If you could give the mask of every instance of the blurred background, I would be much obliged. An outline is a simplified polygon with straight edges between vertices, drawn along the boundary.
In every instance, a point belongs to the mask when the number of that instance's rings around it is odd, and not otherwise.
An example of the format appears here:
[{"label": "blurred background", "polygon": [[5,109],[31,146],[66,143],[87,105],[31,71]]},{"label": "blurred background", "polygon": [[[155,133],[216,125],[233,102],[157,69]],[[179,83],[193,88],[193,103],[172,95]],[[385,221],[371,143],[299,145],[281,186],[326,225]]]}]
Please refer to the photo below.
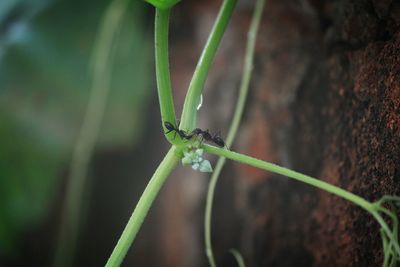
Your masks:
[{"label": "blurred background", "polygon": [[[93,50],[102,19],[111,1],[21,0],[5,0],[0,2],[0,129],[0,266],[51,266],[56,247],[71,158],[83,120],[91,89],[93,68]],[[152,157],[140,144],[153,137],[149,132],[150,121],[155,134],[152,144],[166,145],[158,128],[159,124],[158,109],[155,97],[152,39],[152,8],[141,1],[130,1],[121,24],[119,33],[115,38],[115,53],[109,68],[112,72],[111,88],[92,160],[88,169],[88,180],[84,195],[78,250],[77,264],[83,266],[104,264],[127,217],[116,219],[131,212],[138,194],[162,155],[164,148]]]},{"label": "blurred background", "polygon": [[[116,243],[144,187],[168,148],[161,129],[154,70],[153,33],[154,9],[149,5],[137,0],[116,0],[124,12],[107,0],[0,0],[0,266],[53,266],[61,226],[64,222],[63,211],[75,147],[85,120],[86,108],[93,88],[110,88],[99,128],[88,126],[98,135],[88,162],[78,224],[77,241],[71,261],[60,262],[60,266],[103,266]],[[258,38],[252,82],[243,120],[233,149],[318,177],[347,189],[373,201],[385,194],[399,194],[400,128],[399,58],[400,50],[400,4],[396,1],[361,0],[357,1],[267,0]],[[345,201],[283,177],[228,161],[217,186],[213,220],[213,243],[218,266],[236,266],[228,250],[235,247],[242,253],[248,266],[381,266],[381,244],[377,224],[364,212]],[[203,242],[203,215],[208,176],[179,166],[172,174],[161,191],[122,266],[207,266]],[[239,0],[207,81],[198,126],[226,136],[237,95],[247,32],[255,1]],[[173,9],[171,20],[170,45],[171,71],[176,112],[179,117],[187,87],[199,56],[222,1],[208,0],[184,0]],[[113,42],[110,50],[99,31],[103,27],[111,32]],[[104,21],[107,16],[121,19],[115,29]],[[208,157],[214,164],[216,158]]]}]

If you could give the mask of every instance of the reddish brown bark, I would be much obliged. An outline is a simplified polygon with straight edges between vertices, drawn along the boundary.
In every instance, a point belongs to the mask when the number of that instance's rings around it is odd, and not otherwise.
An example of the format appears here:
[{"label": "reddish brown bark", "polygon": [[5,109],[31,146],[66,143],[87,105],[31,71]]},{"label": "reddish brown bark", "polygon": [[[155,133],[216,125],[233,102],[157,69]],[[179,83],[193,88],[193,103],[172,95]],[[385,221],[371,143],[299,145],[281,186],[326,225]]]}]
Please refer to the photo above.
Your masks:
[{"label": "reddish brown bark", "polygon": [[[293,1],[272,0],[267,3],[257,45],[254,75],[244,118],[234,149],[270,161],[298,170],[332,183],[373,201],[386,194],[400,194],[399,180],[400,174],[400,5],[395,1]],[[217,191],[213,222],[213,241],[219,266],[232,266],[232,258],[226,251],[233,246],[243,253],[249,266],[380,266],[382,261],[382,248],[377,224],[367,213],[349,202],[297,182],[242,165],[229,163],[223,172]],[[205,91],[205,103],[200,120],[201,127],[226,131],[236,96],[235,91],[238,86],[245,40],[253,3],[240,3],[218,55]],[[183,93],[190,73],[187,66],[192,65],[201,47],[198,40],[204,41],[210,25],[210,21],[217,8],[214,0],[195,4],[184,1],[177,9],[173,21],[172,50],[175,89]],[[198,218],[197,230],[198,236],[196,248],[202,250],[202,218]],[[196,256],[197,267],[205,265],[205,257],[200,252]],[[201,214],[204,206],[202,202],[194,212],[186,214]],[[171,226],[167,232],[181,231]],[[183,29],[186,34],[173,34]],[[198,186],[205,188],[204,182]]]}]

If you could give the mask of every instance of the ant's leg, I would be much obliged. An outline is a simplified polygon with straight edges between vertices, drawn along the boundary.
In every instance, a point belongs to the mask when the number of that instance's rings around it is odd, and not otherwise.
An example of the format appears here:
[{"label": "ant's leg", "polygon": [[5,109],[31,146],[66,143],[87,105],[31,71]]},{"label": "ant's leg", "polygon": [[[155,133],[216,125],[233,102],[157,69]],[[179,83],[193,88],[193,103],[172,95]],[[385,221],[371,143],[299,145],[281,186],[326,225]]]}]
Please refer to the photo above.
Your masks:
[{"label": "ant's leg", "polygon": [[202,144],[204,140],[204,136],[202,135],[200,135],[199,145],[200,144],[201,145]]},{"label": "ant's leg", "polygon": [[[167,130],[169,131],[165,132],[165,134],[168,134],[174,130]],[[175,131],[174,136],[172,140],[174,140],[176,136],[176,132]]]},{"label": "ant's leg", "polygon": [[179,129],[180,121],[178,120],[175,131],[174,139],[173,140],[175,139],[177,132],[182,139],[182,134]]},{"label": "ant's leg", "polygon": [[169,134],[170,132],[175,131],[174,134],[174,136],[172,140],[175,140],[176,136],[176,130],[171,129],[166,132],[165,133],[165,134]]}]

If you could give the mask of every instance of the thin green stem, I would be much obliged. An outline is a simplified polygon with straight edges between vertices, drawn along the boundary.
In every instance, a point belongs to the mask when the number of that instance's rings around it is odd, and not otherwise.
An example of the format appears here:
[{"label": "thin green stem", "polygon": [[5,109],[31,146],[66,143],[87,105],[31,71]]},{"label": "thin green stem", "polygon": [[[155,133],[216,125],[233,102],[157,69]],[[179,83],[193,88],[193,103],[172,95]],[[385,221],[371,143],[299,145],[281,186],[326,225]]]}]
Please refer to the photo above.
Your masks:
[{"label": "thin green stem", "polygon": [[382,244],[384,252],[384,260],[382,266],[386,267],[387,265],[388,267],[388,261],[390,257],[390,253],[387,252],[388,248],[388,243],[387,238],[383,230],[381,228],[380,232],[382,241]]},{"label": "thin green stem", "polygon": [[[173,146],[159,166],[153,176],[142,195],[121,236],[110,257],[107,262],[106,266],[119,266],[122,262],[129,248],[133,242],[147,214],[150,207],[167,177],[179,161],[180,157],[177,147]],[[169,67],[168,43],[170,8],[164,9],[156,8],[155,25],[155,56],[156,74],[158,94],[161,114],[161,121],[164,132],[168,130],[164,127],[164,122],[169,122],[176,126],[175,111],[173,101]],[[173,133],[166,135],[168,140],[172,143],[174,142]]]},{"label": "thin green stem", "polygon": [[375,203],[378,203],[378,205],[381,205],[386,202],[395,202],[398,206],[400,202],[400,197],[396,196],[386,195],[384,196]]},{"label": "thin green stem", "polygon": [[230,249],[230,252],[234,257],[237,263],[238,267],[245,267],[245,263],[243,258],[241,254],[236,250],[234,249]]},{"label": "thin green stem", "polygon": [[226,143],[228,147],[230,147],[235,137],[239,127],[248,93],[251,76],[253,68],[254,54],[255,47],[257,34],[263,11],[265,3],[265,0],[257,0],[251,23],[248,33],[247,39],[246,52],[244,62],[244,66],[243,70],[241,83],[239,91],[239,95],[236,106],[235,111],[229,131],[226,139]]},{"label": "thin green stem", "polygon": [[196,68],[189,86],[188,92],[185,99],[181,120],[180,128],[189,131],[195,128],[197,120],[197,107],[199,103],[201,94],[211,65],[215,56],[216,52],[226,28],[234,9],[237,0],[224,0],[224,1],[218,15],[203,51],[197,64]]},{"label": "thin green stem", "polygon": [[[235,111],[230,128],[227,135],[226,144],[228,148],[231,146],[236,135],[239,127],[243,112],[249,88],[253,65],[255,42],[265,3],[265,0],[257,0],[253,15],[248,34],[241,84],[240,86],[238,99],[236,104]],[[205,244],[205,248],[209,263],[211,267],[215,267],[216,263],[213,254],[211,238],[211,225],[212,209],[215,190],[218,179],[226,160],[224,157],[220,157],[217,163],[209,182],[206,201],[204,226]]]},{"label": "thin green stem", "polygon": [[393,245],[396,251],[397,255],[400,255],[400,247],[397,240],[398,240],[398,236],[397,238],[398,233],[396,228],[398,227],[397,224],[397,216],[395,219],[393,223],[394,223],[394,233],[392,232],[387,224],[378,211],[380,211],[382,212],[381,208],[378,208],[378,210],[373,210],[375,211],[370,212],[380,225],[382,229],[389,239],[391,245],[392,244]]},{"label": "thin green stem", "polygon": [[106,266],[109,267],[119,266],[122,262],[127,252],[134,240],[154,200],[165,181],[168,176],[178,163],[180,160],[180,153],[174,145],[169,151],[153,175],[138,202],[119,240],[107,262]]},{"label": "thin green stem", "polygon": [[104,14],[94,47],[92,57],[93,69],[92,84],[88,103],[82,125],[79,133],[70,164],[70,170],[66,193],[66,199],[64,204],[61,224],[56,252],[53,264],[56,266],[71,266],[75,249],[79,226],[84,188],[87,178],[87,171],[89,162],[94,149],[101,123],[103,119],[110,87],[112,59],[114,58],[116,36],[118,35],[121,23],[129,1],[127,0],[114,0],[109,6]]},{"label": "thin green stem", "polygon": [[206,152],[220,156],[222,156],[238,162],[262,169],[288,177],[313,186],[343,198],[361,207],[371,213],[375,211],[375,207],[373,203],[371,203],[364,199],[354,194],[343,189],[312,177],[277,165],[272,163],[266,162],[252,157],[228,150],[204,144],[203,143],[202,147]]},{"label": "thin green stem", "polygon": [[[388,250],[393,245],[397,255],[400,255],[400,249],[397,236],[398,234],[397,228],[398,226],[397,217],[379,206],[381,202],[371,203],[364,199],[352,193],[338,187],[304,174],[264,161],[245,155],[228,150],[211,146],[203,143],[202,147],[206,152],[234,160],[255,167],[276,173],[299,181],[313,186],[343,198],[359,206],[369,212],[379,223],[382,229],[382,233],[386,234],[389,240],[389,245],[385,239],[383,242]],[[394,229],[393,233],[390,229],[379,213],[379,211],[384,213],[393,219]],[[387,263],[387,258],[383,261]],[[384,257],[388,257],[386,253]]]},{"label": "thin green stem", "polygon": [[[176,126],[176,119],[173,100],[172,93],[172,88],[171,84],[169,67],[168,44],[169,25],[170,9],[161,9],[157,8],[155,18],[155,55],[156,75],[158,94],[161,114],[162,126],[165,133],[168,129],[165,129],[164,122],[169,122]],[[170,134],[167,134],[167,138],[172,144],[174,141],[174,133],[171,132]]]},{"label": "thin green stem", "polygon": [[381,226],[383,231],[388,237],[390,242],[388,246],[389,247],[393,245],[397,255],[400,255],[400,247],[398,243],[397,233],[397,217],[393,214],[389,215],[394,221],[394,231],[392,232],[378,211],[383,212],[388,216],[388,212],[384,211],[377,205],[381,202],[372,203],[352,193],[323,181],[317,179],[277,165],[270,163],[248,156],[221,148],[214,147],[209,145],[203,144],[202,147],[206,152],[231,159],[255,167],[276,173],[300,181],[336,195],[349,201],[359,206],[369,212],[378,222]]}]

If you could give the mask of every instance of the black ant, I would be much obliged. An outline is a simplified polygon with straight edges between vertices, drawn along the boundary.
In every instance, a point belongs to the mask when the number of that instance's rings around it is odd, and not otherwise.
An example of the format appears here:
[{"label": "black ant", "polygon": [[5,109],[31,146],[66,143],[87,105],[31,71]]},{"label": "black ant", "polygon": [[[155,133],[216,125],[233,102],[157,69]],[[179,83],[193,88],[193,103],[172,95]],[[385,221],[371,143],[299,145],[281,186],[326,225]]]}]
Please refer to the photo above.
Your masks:
[{"label": "black ant", "polygon": [[171,123],[166,121],[165,123],[164,121],[164,125],[167,130],[168,131],[164,134],[167,134],[174,131],[175,132],[174,139],[175,139],[177,133],[182,139],[190,140],[193,136],[201,136],[203,140],[214,143],[215,144],[220,147],[225,147],[225,143],[219,133],[212,135],[211,134],[208,129],[206,130],[205,131],[199,128],[194,129],[190,134],[187,134],[184,130],[180,130],[177,125],[176,127]]},{"label": "black ant", "polygon": [[212,139],[212,135],[210,134],[208,129],[205,131],[203,131],[203,130],[199,128],[195,128],[188,136],[187,134],[187,138],[190,139],[194,136],[196,135],[197,136],[202,136],[203,139],[207,141],[211,141]]},{"label": "black ant", "polygon": [[[166,121],[165,123],[164,121],[164,126],[168,131],[164,133],[167,134],[174,131],[175,132],[174,136],[174,140],[175,138],[177,133],[181,138],[182,139],[186,139],[188,140],[192,137],[188,138],[188,136],[185,132],[185,131],[179,129],[178,126],[175,126],[171,123]],[[178,124],[179,126],[179,123]]]},{"label": "black ant", "polygon": [[218,133],[213,136],[211,134],[208,129],[206,130],[205,131],[199,128],[196,128],[188,135],[185,137],[188,139],[192,138],[195,135],[200,136],[205,140],[209,142],[212,142],[218,146],[223,147],[225,147],[225,143],[219,133]]}]

